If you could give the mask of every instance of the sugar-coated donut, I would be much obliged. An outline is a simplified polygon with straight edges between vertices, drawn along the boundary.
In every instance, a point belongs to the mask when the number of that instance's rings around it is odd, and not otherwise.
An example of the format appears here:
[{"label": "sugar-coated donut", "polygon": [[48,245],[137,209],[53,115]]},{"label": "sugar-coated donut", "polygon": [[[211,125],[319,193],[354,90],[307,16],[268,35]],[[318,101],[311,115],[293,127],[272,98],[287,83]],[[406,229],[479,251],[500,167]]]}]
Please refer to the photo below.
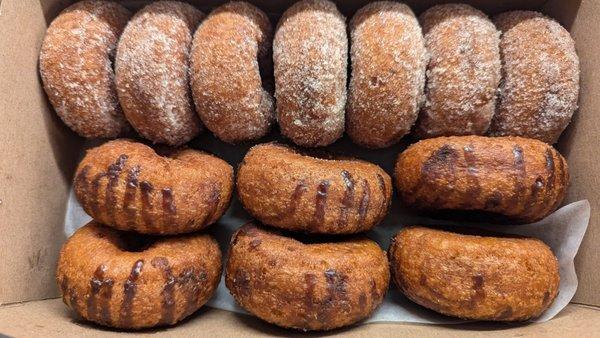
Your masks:
[{"label": "sugar-coated donut", "polygon": [[65,304],[84,319],[108,326],[127,329],[137,329],[174,324],[193,313],[206,303],[215,292],[221,276],[221,254],[218,244],[209,234],[197,234],[174,237],[155,237],[136,235],[115,230],[92,221],[75,232],[62,247],[59,258],[57,270],[57,281]]},{"label": "sugar-coated donut", "polygon": [[537,12],[527,11],[514,11],[500,14],[495,19],[496,26],[503,32],[500,45],[503,71],[498,107],[490,128],[491,134],[496,136],[511,135],[535,138],[551,144],[556,142],[562,132],[568,125],[577,106],[579,91],[579,61],[573,40],[568,31],[557,22]]},{"label": "sugar-coated donut", "polygon": [[390,276],[388,261],[385,254],[374,241],[365,238],[349,239],[340,242],[306,244],[294,239],[265,230],[250,223],[243,226],[233,235],[226,265],[225,284],[237,302],[249,312],[266,321],[283,327],[305,330],[327,330],[350,325],[368,317],[381,303],[388,287]]},{"label": "sugar-coated donut", "polygon": [[421,141],[411,146],[401,153],[395,165],[395,178],[400,197],[405,205],[427,210],[479,210],[503,215],[517,222],[532,222],[542,219],[556,209],[564,199],[569,181],[568,167],[565,159],[552,146],[537,140],[515,137],[458,136],[456,137],[442,137]]},{"label": "sugar-coated donut", "polygon": [[95,219],[104,224],[122,230],[153,234],[172,234],[192,232],[206,227],[216,221],[228,208],[233,188],[233,169],[228,163],[212,155],[190,149],[179,150],[167,156],[160,156],[151,147],[131,141],[122,139],[109,142],[89,150],[77,169],[74,180],[74,190],[77,198],[86,212]]},{"label": "sugar-coated donut", "polygon": [[484,134],[488,129],[495,111],[496,93],[501,75],[501,67],[499,47],[500,33],[484,13],[466,4],[445,4],[432,7],[423,13],[420,17],[427,48],[430,57],[427,71],[426,94],[426,101],[421,110],[415,131],[422,138],[457,135]]},{"label": "sugar-coated donut", "polygon": [[419,109],[423,101],[423,94],[427,56],[423,36],[418,22],[412,10],[404,4],[390,1],[380,1],[366,5],[355,14],[350,23],[351,47],[350,53],[352,70],[350,79],[346,129],[353,142],[371,148],[384,148],[397,142],[409,131],[416,120]]},{"label": "sugar-coated donut", "polygon": [[191,57],[191,79],[193,96],[197,111],[205,126],[221,140],[231,143],[257,139],[263,136],[269,131],[274,118],[273,98],[263,87],[261,77],[261,68],[269,67],[268,57],[271,49],[272,28],[268,18],[261,10],[246,2],[229,2],[215,9],[202,23],[194,35]]},{"label": "sugar-coated donut", "polygon": [[334,3],[326,0],[303,0],[296,3],[284,12],[278,24],[273,43],[273,53],[275,84],[275,94],[277,106],[277,117],[281,133],[299,145],[309,147],[325,146],[334,142],[343,135],[345,115],[348,43],[346,31],[345,17],[339,12]]},{"label": "sugar-coated donut", "polygon": [[505,321],[522,321],[537,317],[546,310],[558,294],[560,277],[557,259],[547,245],[537,239],[519,238],[485,237],[459,234],[420,227],[409,227],[403,229],[394,237],[388,254],[393,277],[400,290],[410,299],[421,305],[433,310],[447,315],[474,320]]},{"label": "sugar-coated donut", "polygon": [[64,123],[81,136],[89,138],[111,138],[116,137],[128,130],[129,126],[119,106],[114,82],[113,61],[118,39],[130,16],[130,12],[116,2],[91,0],[78,2],[62,11],[51,23],[42,42],[39,60],[40,72],[44,88],[54,109]]},{"label": "sugar-coated donut", "polygon": [[289,230],[316,233],[343,234],[355,233],[369,230],[382,221],[391,205],[392,184],[391,179],[384,170],[374,164],[354,159],[324,159],[302,154],[286,146],[270,143],[255,146],[249,150],[239,168],[237,178],[237,190],[239,198],[246,210],[262,223]]},{"label": "sugar-coated donut", "polygon": [[118,96],[125,115],[133,127],[144,137],[156,143],[162,143],[170,145],[180,145],[187,142],[197,135],[201,129],[201,123],[193,107],[188,76],[189,70],[189,53],[192,41],[192,35],[203,16],[202,12],[188,4],[176,1],[158,1],[145,7],[134,15],[127,25],[118,44],[115,71]]}]

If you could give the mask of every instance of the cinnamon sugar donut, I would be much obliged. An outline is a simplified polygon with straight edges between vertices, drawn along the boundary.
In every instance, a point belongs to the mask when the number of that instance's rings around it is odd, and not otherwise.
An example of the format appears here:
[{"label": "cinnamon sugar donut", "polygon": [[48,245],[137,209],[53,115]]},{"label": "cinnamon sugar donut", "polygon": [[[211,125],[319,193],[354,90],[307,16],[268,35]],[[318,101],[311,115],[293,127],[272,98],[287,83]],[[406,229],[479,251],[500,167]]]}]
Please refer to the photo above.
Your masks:
[{"label": "cinnamon sugar donut", "polygon": [[427,55],[420,26],[412,10],[404,4],[390,1],[380,1],[366,5],[355,14],[350,23],[352,71],[349,88],[349,98],[347,110],[347,133],[356,144],[372,148],[383,148],[398,142],[410,129],[416,120],[419,108],[423,100],[423,89],[425,82],[425,69],[427,61]]},{"label": "cinnamon sugar donut", "polygon": [[216,221],[228,208],[233,188],[233,169],[228,163],[214,156],[196,150],[186,149],[176,151],[168,156],[159,156],[151,147],[128,140],[121,139],[109,142],[89,150],[77,169],[74,181],[74,190],[77,198],[86,212],[100,222],[118,229],[153,234],[171,234],[192,232],[206,227]]},{"label": "cinnamon sugar donut", "polygon": [[260,10],[247,2],[230,2],[215,9],[202,23],[194,35],[191,57],[191,79],[193,96],[197,111],[204,125],[220,139],[226,142],[233,143],[261,138],[269,131],[274,117],[272,96],[263,88],[261,78],[261,67],[267,67],[271,46],[272,28],[267,16]]},{"label": "cinnamon sugar donut", "polygon": [[218,244],[209,234],[197,234],[174,237],[152,237],[118,231],[101,225],[93,221],[75,232],[62,247],[58,261],[57,280],[65,304],[84,319],[108,326],[129,329],[137,329],[174,324],[193,313],[206,303],[214,293],[220,280],[221,272],[221,254]]},{"label": "cinnamon sugar donut", "polygon": [[125,28],[118,46],[116,61],[116,84],[120,102],[126,117],[134,128],[144,137],[156,143],[162,143],[170,145],[180,145],[187,142],[197,135],[201,129],[201,123],[193,108],[188,76],[189,53],[193,33],[204,15],[192,6],[183,2],[159,1],[145,7],[134,15]]},{"label": "cinnamon sugar donut", "polygon": [[484,134],[488,129],[494,113],[496,100],[496,93],[501,76],[500,71],[499,32],[484,13],[466,4],[445,4],[432,7],[419,16],[424,33],[426,45],[430,58],[427,70],[426,101],[421,110],[415,131],[422,138],[457,135]]},{"label": "cinnamon sugar donut", "polygon": [[277,117],[282,134],[298,145],[309,147],[324,146],[333,143],[344,133],[344,112],[346,100],[346,85],[348,44],[346,30],[345,17],[339,12],[334,3],[326,0],[303,0],[296,3],[285,11],[278,24],[273,43],[273,53],[275,84],[275,94],[277,106]]},{"label": "cinnamon sugar donut", "polygon": [[114,75],[112,63],[118,39],[131,13],[116,2],[91,0],[78,2],[62,11],[51,23],[42,42],[39,60],[40,72],[44,88],[53,107],[64,123],[81,136],[89,138],[114,138],[130,129],[119,105],[113,79]]},{"label": "cinnamon sugar donut", "polygon": [[370,230],[384,219],[391,204],[392,182],[388,174],[377,165],[356,159],[318,158],[275,143],[256,145],[249,150],[239,168],[237,178],[237,191],[240,200],[247,211],[263,223],[284,229],[312,233],[341,234],[357,233]]},{"label": "cinnamon sugar donut", "polygon": [[282,327],[304,330],[328,330],[353,324],[370,316],[381,303],[387,291],[390,277],[389,265],[385,253],[376,242],[363,237],[346,239],[334,242],[305,243],[250,223],[243,226],[233,235],[226,265],[225,283],[235,300],[249,312],[266,321]]},{"label": "cinnamon sugar donut", "polygon": [[490,130],[493,136],[512,135],[535,138],[551,144],[555,143],[570,121],[577,106],[579,91],[579,61],[573,40],[568,32],[557,22],[537,12],[527,11],[514,11],[500,14],[495,19],[496,26],[502,31],[500,47],[503,67],[503,77],[498,106]]}]

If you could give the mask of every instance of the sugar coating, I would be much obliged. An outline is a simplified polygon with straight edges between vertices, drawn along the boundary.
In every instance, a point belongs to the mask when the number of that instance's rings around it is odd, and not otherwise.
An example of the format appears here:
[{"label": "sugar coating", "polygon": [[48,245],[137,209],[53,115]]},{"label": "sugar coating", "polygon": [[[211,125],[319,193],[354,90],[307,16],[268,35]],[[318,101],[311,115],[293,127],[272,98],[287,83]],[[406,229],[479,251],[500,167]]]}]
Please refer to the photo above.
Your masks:
[{"label": "sugar coating", "polygon": [[416,132],[421,138],[458,135],[484,134],[488,129],[494,113],[496,100],[496,92],[501,78],[501,67],[499,47],[500,33],[484,13],[466,4],[446,4],[432,7],[423,13],[420,18],[424,33],[426,45],[430,58],[427,70],[426,95],[426,101],[420,112]]},{"label": "sugar coating", "polygon": [[557,22],[537,12],[527,11],[515,11],[499,14],[494,21],[502,33],[500,46],[502,62],[502,79],[499,91],[499,103],[490,130],[491,136],[514,135],[538,139],[551,144],[555,143],[570,121],[577,106],[579,91],[579,61],[573,40],[568,32]]},{"label": "sugar coating", "polygon": [[44,88],[53,107],[64,123],[81,136],[89,138],[114,138],[130,129],[117,100],[112,63],[118,39],[131,13],[116,2],[100,1],[81,1],[63,10],[51,23],[42,42],[39,61],[40,73]]},{"label": "sugar coating", "polygon": [[204,15],[192,6],[182,2],[160,1],[151,4],[136,13],[125,28],[118,46],[116,61],[116,83],[120,102],[126,117],[134,128],[144,137],[156,143],[162,143],[175,146],[188,142],[201,131],[201,123],[194,110],[189,85],[189,52],[191,45],[193,32]]},{"label": "sugar coating", "polygon": [[383,148],[398,142],[410,129],[416,120],[419,109],[423,101],[423,90],[425,82],[425,71],[428,58],[421,29],[413,11],[405,4],[387,1],[381,1],[369,4],[362,8],[355,14],[350,23],[352,72],[349,89],[349,100],[347,110],[347,132],[354,142],[370,148]]},{"label": "sugar coating", "polygon": [[310,147],[324,146],[332,143],[342,135],[344,130],[344,110],[346,102],[346,91],[348,44],[345,19],[333,3],[325,0],[304,0],[296,3],[285,11],[278,24],[273,43],[273,53],[275,84],[275,96],[277,104],[277,117],[282,134],[298,145]]},{"label": "sugar coating", "polygon": [[274,117],[272,96],[262,87],[260,67],[264,66],[266,58],[270,51],[272,32],[272,27],[265,13],[245,2],[230,2],[215,9],[200,25],[194,36],[191,57],[191,80],[193,96],[197,111],[205,126],[220,139],[226,142],[233,143],[260,138],[268,132]]}]

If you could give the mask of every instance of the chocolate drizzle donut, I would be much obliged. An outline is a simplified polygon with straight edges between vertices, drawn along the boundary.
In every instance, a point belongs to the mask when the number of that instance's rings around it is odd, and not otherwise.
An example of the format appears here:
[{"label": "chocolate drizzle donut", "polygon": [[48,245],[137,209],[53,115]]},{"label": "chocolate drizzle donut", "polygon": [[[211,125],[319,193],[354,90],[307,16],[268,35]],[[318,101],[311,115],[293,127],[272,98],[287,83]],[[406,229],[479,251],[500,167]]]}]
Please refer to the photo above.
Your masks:
[{"label": "chocolate drizzle donut", "polygon": [[84,210],[98,221],[121,230],[128,230],[153,234],[169,234],[184,233],[199,230],[215,222],[225,211],[229,205],[233,187],[233,168],[224,161],[211,155],[190,149],[177,151],[167,157],[158,156],[151,148],[140,143],[122,139],[109,142],[101,146],[89,150],[77,169],[74,181],[75,193]]}]

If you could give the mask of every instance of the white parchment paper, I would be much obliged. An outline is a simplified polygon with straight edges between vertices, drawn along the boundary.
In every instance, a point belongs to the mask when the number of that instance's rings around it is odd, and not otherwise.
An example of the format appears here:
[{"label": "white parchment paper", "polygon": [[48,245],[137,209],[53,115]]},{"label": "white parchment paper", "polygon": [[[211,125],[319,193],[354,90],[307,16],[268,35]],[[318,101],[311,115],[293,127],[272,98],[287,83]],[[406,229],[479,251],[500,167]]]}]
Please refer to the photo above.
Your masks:
[{"label": "white parchment paper", "polygon": [[[560,270],[560,287],[558,296],[548,310],[534,321],[541,322],[549,320],[557,314],[570,302],[577,288],[577,278],[574,266],[574,259],[586,230],[590,215],[590,203],[586,200],[572,203],[561,208],[540,222],[526,225],[507,225],[460,222],[436,219],[414,214],[401,208],[395,194],[390,212],[381,224],[366,235],[377,242],[387,251],[391,237],[405,225],[459,225],[463,227],[475,227],[499,233],[513,234],[539,238],[550,247],[559,260]],[[461,323],[465,321],[444,316],[413,303],[402,295],[392,281],[384,302],[366,322],[405,322],[439,324]],[[325,149],[333,153],[357,157],[378,164],[389,173],[393,172],[393,165],[397,155],[407,144],[399,144],[386,149],[370,150],[356,147],[345,137]],[[215,224],[211,226],[210,231],[219,242],[224,255],[228,248],[230,237],[236,229],[252,219],[234,196],[231,206],[223,217]],[[236,146],[228,145],[205,133],[193,142],[192,147],[206,150],[227,161],[236,168],[251,144]],[[71,191],[65,219],[65,232],[68,237],[78,228],[92,220],[82,209]],[[209,301],[208,306],[236,312],[245,313],[235,302],[226,288],[222,279],[215,296]],[[279,138],[271,134],[264,142]],[[89,142],[86,147],[99,145]]]}]

